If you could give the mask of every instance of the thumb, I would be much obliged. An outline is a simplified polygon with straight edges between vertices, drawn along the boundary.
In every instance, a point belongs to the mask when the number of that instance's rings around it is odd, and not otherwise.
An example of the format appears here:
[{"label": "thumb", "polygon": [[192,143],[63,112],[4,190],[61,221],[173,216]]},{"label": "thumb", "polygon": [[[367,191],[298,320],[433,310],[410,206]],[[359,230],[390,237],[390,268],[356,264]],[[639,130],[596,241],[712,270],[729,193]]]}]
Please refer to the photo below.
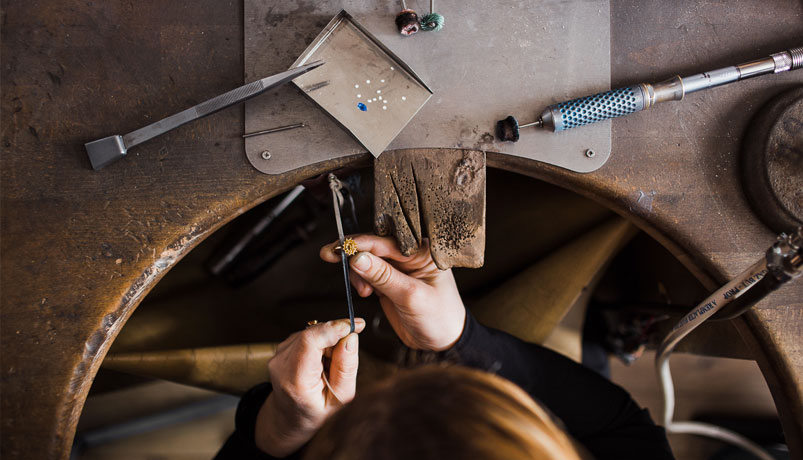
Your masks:
[{"label": "thumb", "polygon": [[398,270],[386,261],[368,252],[360,252],[350,260],[351,268],[358,274],[379,293],[387,297],[393,302],[400,305],[405,305],[415,287],[415,280]]},{"label": "thumb", "polygon": [[334,348],[329,369],[329,378],[331,389],[335,396],[341,403],[345,404],[349,402],[354,398],[356,390],[356,382],[359,360],[358,355],[359,341],[357,333],[351,333],[340,341]]}]

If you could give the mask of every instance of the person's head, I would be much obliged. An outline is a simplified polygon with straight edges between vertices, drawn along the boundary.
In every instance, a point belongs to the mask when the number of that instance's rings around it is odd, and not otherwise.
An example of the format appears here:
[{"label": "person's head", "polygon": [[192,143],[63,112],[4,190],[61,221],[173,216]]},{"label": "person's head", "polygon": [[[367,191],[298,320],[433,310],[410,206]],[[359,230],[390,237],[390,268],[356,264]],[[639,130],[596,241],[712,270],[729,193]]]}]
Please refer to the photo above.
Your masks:
[{"label": "person's head", "polygon": [[545,459],[580,460],[580,456],[567,435],[553,423],[549,415],[522,390],[511,382],[491,374],[465,368],[427,366],[413,370],[401,372],[369,389],[359,391],[355,399],[328,420],[308,446],[305,458],[353,459],[411,459],[418,460],[452,458],[489,459]]}]

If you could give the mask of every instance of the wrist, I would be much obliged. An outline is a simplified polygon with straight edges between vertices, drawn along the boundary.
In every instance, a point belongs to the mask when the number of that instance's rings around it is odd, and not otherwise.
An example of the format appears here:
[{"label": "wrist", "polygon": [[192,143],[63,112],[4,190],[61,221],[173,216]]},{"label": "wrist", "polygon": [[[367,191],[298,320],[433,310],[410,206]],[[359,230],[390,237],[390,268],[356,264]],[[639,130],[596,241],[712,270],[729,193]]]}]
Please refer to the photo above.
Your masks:
[{"label": "wrist", "polygon": [[446,318],[442,324],[447,325],[441,340],[433,347],[433,351],[440,352],[449,350],[457,344],[463,334],[467,316],[465,308],[461,305],[459,309],[457,309],[450,315]]},{"label": "wrist", "polygon": [[279,396],[275,391],[269,395],[258,414],[255,429],[255,442],[257,447],[264,452],[275,457],[286,457],[300,449],[311,437],[314,432],[304,428],[299,414],[292,407],[288,408],[281,403]]}]

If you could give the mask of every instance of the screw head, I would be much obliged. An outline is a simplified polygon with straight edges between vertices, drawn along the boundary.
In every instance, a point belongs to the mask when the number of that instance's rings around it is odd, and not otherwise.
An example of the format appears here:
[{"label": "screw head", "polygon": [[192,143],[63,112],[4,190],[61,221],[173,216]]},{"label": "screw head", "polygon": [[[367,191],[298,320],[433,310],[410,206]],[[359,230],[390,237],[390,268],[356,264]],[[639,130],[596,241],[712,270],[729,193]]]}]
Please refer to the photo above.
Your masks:
[{"label": "screw head", "polygon": [[591,149],[587,149],[585,152],[586,157],[591,158],[592,158],[596,155],[595,151]]},{"label": "screw head", "polygon": [[267,160],[269,160],[271,157],[271,153],[267,150],[263,151],[262,150],[261,155],[262,159]]}]

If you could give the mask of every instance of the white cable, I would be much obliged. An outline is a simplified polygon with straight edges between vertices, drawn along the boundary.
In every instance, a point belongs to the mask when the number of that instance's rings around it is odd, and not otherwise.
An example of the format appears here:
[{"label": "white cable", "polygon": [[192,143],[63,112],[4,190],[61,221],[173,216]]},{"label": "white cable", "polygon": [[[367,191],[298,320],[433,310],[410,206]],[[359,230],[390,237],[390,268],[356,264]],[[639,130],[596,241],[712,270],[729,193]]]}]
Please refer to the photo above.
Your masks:
[{"label": "white cable", "polygon": [[701,422],[673,422],[675,399],[674,388],[669,365],[669,356],[680,341],[714,314],[733,300],[739,297],[752,287],[768,273],[765,257],[757,262],[703,301],[676,324],[661,344],[656,355],[655,363],[664,401],[662,418],[665,429],[669,433],[686,434],[695,434],[718,439],[737,446],[751,453],[762,460],[775,460],[768,452],[747,438],[730,430]]}]

